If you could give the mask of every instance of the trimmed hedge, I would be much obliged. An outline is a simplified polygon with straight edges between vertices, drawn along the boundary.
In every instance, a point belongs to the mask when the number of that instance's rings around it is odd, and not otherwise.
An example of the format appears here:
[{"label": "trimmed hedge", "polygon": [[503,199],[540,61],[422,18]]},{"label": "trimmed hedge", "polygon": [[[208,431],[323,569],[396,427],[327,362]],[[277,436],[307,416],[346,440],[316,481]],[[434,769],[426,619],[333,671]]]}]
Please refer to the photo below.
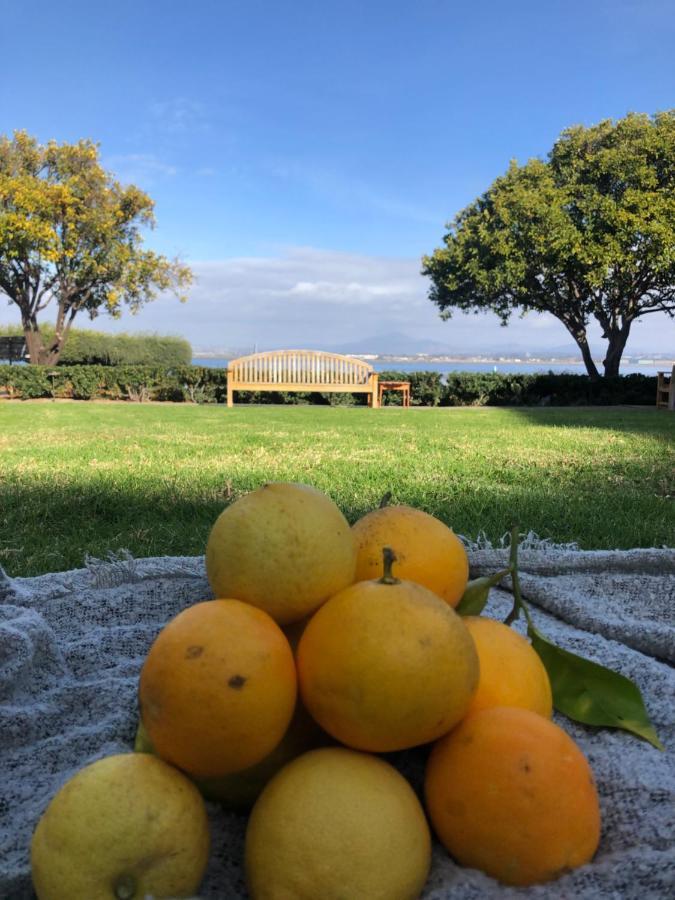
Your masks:
[{"label": "trimmed hedge", "polygon": [[[443,377],[442,373],[431,371],[419,371],[411,372],[389,370],[378,373],[380,381],[406,381],[410,382],[411,405],[430,406],[438,406],[442,401],[444,393]],[[403,398],[401,392],[395,391],[385,391],[383,397],[383,405],[402,405]]]},{"label": "trimmed hedge", "polygon": [[[512,406],[655,405],[656,377],[634,374],[593,382],[584,375],[472,373],[449,373],[445,378],[438,372],[397,372],[392,370],[380,373],[380,380],[408,380],[411,384],[411,403],[418,406]],[[0,365],[0,389],[11,398],[24,399],[49,398],[95,399],[121,399],[139,402],[150,400],[207,403],[226,403],[227,369],[187,365],[175,366],[55,366]],[[236,403],[278,404],[365,405],[367,395],[311,392],[237,392]],[[384,395],[384,405],[401,405],[401,393],[391,392]]]},{"label": "trimmed hedge", "polygon": [[[190,343],[182,338],[152,334],[130,335],[125,333],[113,335],[95,331],[74,329],[70,332],[59,359],[58,366],[91,365],[115,366],[122,365],[150,365],[170,367],[191,364],[192,350]],[[11,326],[0,330],[0,334],[9,335],[23,335],[22,328]],[[41,329],[46,342],[53,336],[53,328],[46,326]]]},{"label": "trimmed hedge", "polygon": [[226,370],[193,366],[178,366],[171,368],[160,366],[58,366],[54,367],[21,365],[0,365],[0,384],[10,397],[24,399],[48,398],[93,399],[121,399],[139,402],[148,400],[202,402],[226,402]]},{"label": "trimmed hedge", "polygon": [[603,378],[595,382],[585,375],[547,373],[537,374],[464,373],[447,374],[441,404],[449,406],[547,406],[626,405],[655,405],[657,376],[633,374],[611,378]]}]

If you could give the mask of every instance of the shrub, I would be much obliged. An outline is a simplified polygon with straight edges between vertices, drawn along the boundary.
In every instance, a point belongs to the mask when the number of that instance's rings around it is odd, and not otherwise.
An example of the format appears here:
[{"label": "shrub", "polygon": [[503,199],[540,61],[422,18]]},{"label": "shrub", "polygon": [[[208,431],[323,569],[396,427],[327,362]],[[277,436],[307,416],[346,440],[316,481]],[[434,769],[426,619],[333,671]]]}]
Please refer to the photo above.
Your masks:
[{"label": "shrub", "polygon": [[[440,372],[380,372],[380,380],[408,380],[411,384],[411,402],[420,406],[489,406],[654,405],[656,391],[656,377],[635,374],[592,382],[587,376],[546,374],[449,373],[444,384]],[[0,365],[0,387],[12,398],[28,399],[58,397],[78,399],[109,398],[140,402],[155,400],[202,403],[226,403],[227,385],[226,369],[185,365],[170,367],[158,365],[131,365],[109,366],[97,365],[52,367],[17,365]],[[265,392],[237,392],[237,403],[347,405],[366,405],[366,394],[305,392]],[[385,395],[385,404],[401,404],[401,394],[393,392]]]},{"label": "shrub", "polygon": [[[406,381],[410,382],[411,405],[430,406],[439,406],[443,393],[442,374],[434,371],[417,371],[411,372],[389,370],[378,373],[380,381]],[[384,392],[383,399],[383,405],[402,405],[402,393],[397,391]]]},{"label": "shrub", "polygon": [[458,373],[448,373],[442,395],[442,405],[454,406],[487,405],[495,406],[544,405],[560,406],[581,405],[654,405],[656,390],[656,377],[637,374],[601,379],[595,382],[585,375],[548,373],[544,374]]},{"label": "shrub", "polygon": [[[191,344],[183,338],[150,334],[129,335],[125,333],[112,335],[92,330],[79,330],[75,329],[70,332],[57,365],[61,366],[84,365],[159,365],[168,366],[190,365],[192,356]],[[0,329],[0,334],[13,335],[23,335],[22,329],[16,325]],[[41,330],[46,340],[53,336],[53,328],[44,325]]]}]

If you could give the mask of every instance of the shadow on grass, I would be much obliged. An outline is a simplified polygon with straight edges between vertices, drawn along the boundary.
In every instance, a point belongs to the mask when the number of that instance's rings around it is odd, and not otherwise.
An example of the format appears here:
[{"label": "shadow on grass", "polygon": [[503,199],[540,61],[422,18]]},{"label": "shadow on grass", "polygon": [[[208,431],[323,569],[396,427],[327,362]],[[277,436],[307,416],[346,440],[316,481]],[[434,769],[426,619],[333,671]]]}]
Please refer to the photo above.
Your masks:
[{"label": "shadow on grass", "polygon": [[675,415],[655,408],[619,406],[613,407],[522,407],[499,407],[519,418],[527,420],[530,424],[548,427],[585,428],[605,429],[648,436],[672,446],[675,436]]},{"label": "shadow on grass", "polygon": [[[82,567],[87,556],[104,559],[109,552],[128,551],[135,557],[203,555],[211,526],[227,504],[258,485],[250,477],[229,484],[220,492],[202,484],[195,490],[155,482],[137,486],[102,483],[54,485],[16,481],[0,489],[0,563],[11,576],[27,576]],[[673,503],[646,490],[620,491],[604,481],[579,483],[573,491],[567,481],[532,477],[506,469],[481,485],[447,481],[440,472],[434,483],[402,480],[396,484],[395,502],[412,505],[442,519],[458,533],[473,539],[482,532],[496,544],[515,520],[523,530],[560,543],[575,542],[582,548],[619,548],[673,545]],[[335,477],[334,488],[326,488],[351,523],[376,506],[389,486],[385,471],[379,482]]]}]

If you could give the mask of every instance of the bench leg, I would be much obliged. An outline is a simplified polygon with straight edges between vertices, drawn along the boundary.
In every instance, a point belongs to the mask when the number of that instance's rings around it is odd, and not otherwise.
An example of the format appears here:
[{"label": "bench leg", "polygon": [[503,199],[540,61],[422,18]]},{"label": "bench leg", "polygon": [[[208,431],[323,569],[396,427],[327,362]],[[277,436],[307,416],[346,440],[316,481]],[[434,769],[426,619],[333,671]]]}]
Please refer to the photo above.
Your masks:
[{"label": "bench leg", "polygon": [[233,399],[233,390],[228,383],[227,390],[227,407],[229,408],[233,407],[234,404]]}]

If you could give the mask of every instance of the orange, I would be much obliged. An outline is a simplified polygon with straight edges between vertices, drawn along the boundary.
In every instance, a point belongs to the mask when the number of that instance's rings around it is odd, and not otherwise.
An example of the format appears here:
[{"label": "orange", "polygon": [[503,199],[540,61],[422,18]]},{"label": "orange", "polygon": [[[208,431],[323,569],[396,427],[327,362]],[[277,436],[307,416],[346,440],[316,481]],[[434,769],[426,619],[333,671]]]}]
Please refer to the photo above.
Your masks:
[{"label": "orange", "polygon": [[[331,739],[310,716],[298,695],[294,713],[288,728],[279,744],[258,763],[243,770],[223,776],[192,779],[206,799],[218,802],[226,808],[239,811],[249,810],[270,778],[292,759],[311,749],[332,743]],[[136,752],[154,754],[155,750],[144,727],[143,722],[139,721],[134,746]],[[282,629],[292,649],[295,649],[308,620],[304,619]]]},{"label": "orange", "polygon": [[460,616],[437,596],[419,584],[387,578],[355,584],[330,599],[309,621],[298,646],[297,663],[301,696],[309,712],[329,734],[350,747],[375,752],[393,751],[432,741],[452,728],[464,715],[478,680],[478,659],[472,639]]},{"label": "orange", "polygon": [[[332,742],[331,738],[314,722],[298,698],[294,714],[288,729],[279,744],[263,760],[252,766],[238,772],[218,777],[192,779],[206,799],[218,802],[227,809],[239,811],[246,811],[250,809],[266,784],[281,768],[293,759],[309,750]],[[136,752],[154,754],[154,749],[141,720],[138,726],[134,746]]]},{"label": "orange", "polygon": [[503,623],[484,617],[462,617],[474,640],[480,663],[480,675],[477,689],[472,699],[468,712],[495,706],[515,706],[525,708],[550,718],[552,714],[552,692],[548,674],[540,658],[527,639]]},{"label": "orange", "polygon": [[248,768],[266,757],[281,740],[290,723],[296,701],[296,676],[293,653],[281,629],[265,612],[237,600],[226,599],[202,602],[184,610],[165,626],[151,647],[141,671],[139,694],[141,717],[149,738],[159,756],[195,777],[217,777]]},{"label": "orange", "polygon": [[428,760],[425,783],[426,806],[436,833],[450,854],[462,865],[481,870],[505,884],[525,886],[554,879],[565,872],[589,862],[597,849],[600,835],[600,809],[592,771],[581,750],[563,729],[539,714],[513,707],[492,707],[468,715],[457,728],[437,743]]},{"label": "orange", "polygon": [[461,598],[468,580],[469,570],[467,554],[463,544],[450,528],[438,519],[420,510],[401,505],[386,507],[372,511],[356,522],[352,528],[357,547],[357,559],[355,581],[369,580],[378,577],[381,571],[383,546],[390,546],[397,556],[397,576],[421,584],[455,607]]},{"label": "orange", "polygon": [[252,811],[246,833],[245,861],[248,886],[252,900],[417,900],[425,883],[431,860],[431,837],[422,806],[409,783],[392,765],[377,757],[339,747],[310,751],[287,765],[269,782]]},{"label": "orange", "polygon": [[212,528],[206,547],[206,572],[215,597],[240,599],[267,611],[279,624],[286,625],[312,613],[330,596],[353,582],[356,557],[354,540],[348,522],[333,501],[323,493],[308,485],[289,483],[271,483],[240,498],[222,512]]}]

